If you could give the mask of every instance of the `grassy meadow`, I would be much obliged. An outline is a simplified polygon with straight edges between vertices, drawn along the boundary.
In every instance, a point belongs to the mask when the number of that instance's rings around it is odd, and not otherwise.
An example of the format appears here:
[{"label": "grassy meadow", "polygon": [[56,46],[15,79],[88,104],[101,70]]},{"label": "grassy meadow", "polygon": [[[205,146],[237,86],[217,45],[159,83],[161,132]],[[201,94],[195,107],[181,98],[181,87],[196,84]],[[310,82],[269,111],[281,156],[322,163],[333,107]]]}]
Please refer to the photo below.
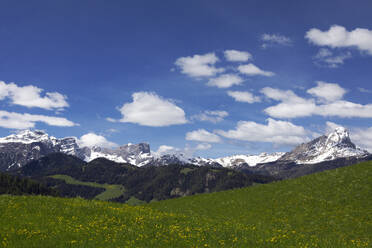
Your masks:
[{"label": "grassy meadow", "polygon": [[0,196],[0,246],[5,247],[263,247],[372,247],[372,161],[289,180],[234,190],[208,194],[204,194],[163,201],[155,202],[141,206],[131,206],[124,204],[85,200],[78,198],[72,199],[41,196],[14,196],[4,195]]},{"label": "grassy meadow", "polygon": [[99,200],[106,201],[119,197],[124,193],[125,189],[122,185],[102,184],[97,183],[93,182],[85,182],[77,180],[71,177],[70,176],[57,174],[57,175],[50,176],[51,178],[63,180],[68,184],[79,185],[94,187],[99,188],[103,188],[106,190],[100,194],[99,194],[93,199]]}]

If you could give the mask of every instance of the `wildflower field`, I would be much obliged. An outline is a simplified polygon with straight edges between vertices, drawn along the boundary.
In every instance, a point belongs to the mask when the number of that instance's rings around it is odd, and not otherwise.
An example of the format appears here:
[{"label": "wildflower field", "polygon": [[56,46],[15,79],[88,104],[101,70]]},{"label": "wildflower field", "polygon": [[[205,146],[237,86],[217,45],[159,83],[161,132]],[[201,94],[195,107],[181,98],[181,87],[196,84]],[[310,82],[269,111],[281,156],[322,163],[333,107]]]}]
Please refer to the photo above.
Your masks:
[{"label": "wildflower field", "polygon": [[263,247],[372,247],[372,162],[366,162],[360,164],[289,180],[240,189],[155,202],[141,206],[131,206],[124,204],[85,200],[77,198],[73,199],[38,196],[14,196],[4,195],[0,196],[0,246],[5,247]]}]

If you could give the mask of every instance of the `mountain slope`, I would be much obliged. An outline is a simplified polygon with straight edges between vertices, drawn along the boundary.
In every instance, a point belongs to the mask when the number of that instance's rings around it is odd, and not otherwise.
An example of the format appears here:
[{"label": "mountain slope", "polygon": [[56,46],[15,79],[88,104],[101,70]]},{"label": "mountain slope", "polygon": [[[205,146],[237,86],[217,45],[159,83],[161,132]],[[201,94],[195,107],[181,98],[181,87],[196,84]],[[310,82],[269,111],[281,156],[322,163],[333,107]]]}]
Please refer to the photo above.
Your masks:
[{"label": "mountain slope", "polygon": [[0,211],[2,215],[0,222],[0,232],[3,246],[14,247],[182,247],[255,247],[259,248],[304,247],[370,247],[372,243],[372,210],[372,162],[360,164],[290,180],[240,189],[155,202],[141,207],[131,207],[124,204],[46,197],[26,197],[0,196]]},{"label": "mountain slope", "polygon": [[64,180],[57,180],[50,178],[56,175],[61,175],[68,176],[75,180],[86,182],[86,185],[95,185],[92,183],[116,185],[121,185],[126,189],[120,196],[111,200],[125,202],[132,197],[148,202],[152,200],[161,200],[199,193],[204,193],[249,186],[255,183],[266,183],[275,180],[275,177],[268,176],[245,174],[245,173],[224,168],[216,168],[207,166],[201,167],[190,165],[169,165],[159,166],[137,167],[130,164],[117,163],[103,158],[96,159],[88,163],[73,156],[60,153],[53,153],[32,161],[14,172],[21,176],[25,176],[34,178],[42,182],[59,190],[63,196],[75,196],[71,192],[79,190],[81,197],[92,198],[96,196],[92,192],[98,194],[102,192],[95,189],[84,186],[85,188],[77,188],[76,185],[67,186]]},{"label": "mountain slope", "polygon": [[0,173],[0,196],[1,194],[24,195],[26,194],[31,195],[52,195],[57,196],[57,192],[56,191],[41,184],[36,181],[28,179],[29,178],[22,178],[15,176],[9,175],[4,173]]}]

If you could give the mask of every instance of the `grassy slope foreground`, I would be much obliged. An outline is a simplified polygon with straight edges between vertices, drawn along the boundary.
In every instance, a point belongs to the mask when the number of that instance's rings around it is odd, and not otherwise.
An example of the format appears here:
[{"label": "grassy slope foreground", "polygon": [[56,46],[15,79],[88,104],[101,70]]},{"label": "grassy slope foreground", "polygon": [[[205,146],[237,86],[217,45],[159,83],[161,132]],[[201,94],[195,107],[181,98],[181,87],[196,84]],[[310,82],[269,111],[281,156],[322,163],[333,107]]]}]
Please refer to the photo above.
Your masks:
[{"label": "grassy slope foreground", "polygon": [[360,164],[295,179],[241,189],[156,202],[143,206],[133,207],[116,203],[36,196],[0,196],[0,245],[7,247],[297,247],[372,247],[372,161]]}]

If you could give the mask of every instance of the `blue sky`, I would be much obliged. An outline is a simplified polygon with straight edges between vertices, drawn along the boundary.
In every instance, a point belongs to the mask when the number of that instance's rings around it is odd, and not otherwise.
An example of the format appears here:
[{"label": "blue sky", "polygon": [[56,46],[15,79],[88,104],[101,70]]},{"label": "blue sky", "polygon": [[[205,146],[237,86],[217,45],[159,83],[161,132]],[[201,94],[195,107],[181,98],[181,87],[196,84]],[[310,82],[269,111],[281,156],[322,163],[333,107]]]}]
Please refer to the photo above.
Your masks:
[{"label": "blue sky", "polygon": [[372,149],[372,70],[372,30],[371,1],[297,1],[197,1],[1,1],[0,32],[0,135],[4,136],[19,129],[28,128],[42,129],[57,137],[71,136],[82,137],[90,132],[89,144],[107,145],[148,142],[155,152],[161,145],[163,150],[177,149],[203,156],[214,157],[236,154],[254,154],[262,152],[287,151],[297,144],[309,140],[341,124],[349,129],[353,140],[364,148]]}]

